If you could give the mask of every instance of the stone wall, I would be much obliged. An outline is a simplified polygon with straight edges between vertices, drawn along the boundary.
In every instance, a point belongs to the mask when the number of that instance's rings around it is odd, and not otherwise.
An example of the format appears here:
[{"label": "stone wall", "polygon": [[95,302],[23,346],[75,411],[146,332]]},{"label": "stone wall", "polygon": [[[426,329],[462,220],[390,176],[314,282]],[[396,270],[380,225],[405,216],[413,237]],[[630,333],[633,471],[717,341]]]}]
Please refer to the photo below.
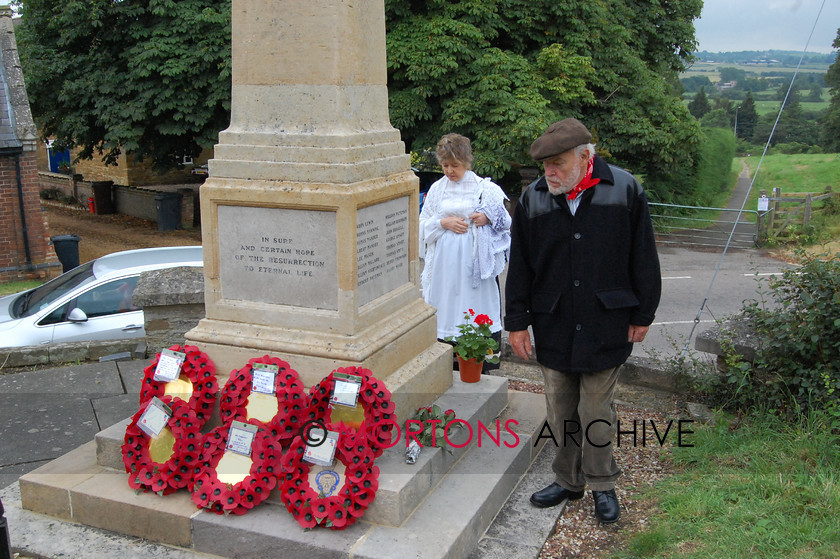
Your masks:
[{"label": "stone wall", "polygon": [[[155,196],[168,192],[176,192],[181,194],[181,227],[187,228],[200,226],[199,204],[198,200],[199,184],[179,185],[161,185],[157,188],[118,185],[111,186],[111,197],[109,211],[103,212],[101,207],[97,209],[97,213],[116,213],[156,222],[158,218]],[[87,207],[89,198],[99,199],[96,195],[96,185],[109,183],[109,181],[93,181],[83,180],[81,175],[69,175],[40,171],[38,175],[40,190],[57,190],[66,196],[75,198],[82,206]]]},{"label": "stone wall", "polygon": [[147,351],[150,356],[174,344],[184,345],[185,339],[184,334],[197,325],[199,321],[205,317],[204,294],[204,273],[202,267],[179,267],[143,273],[140,277],[133,298],[134,304],[143,307],[144,311]]}]

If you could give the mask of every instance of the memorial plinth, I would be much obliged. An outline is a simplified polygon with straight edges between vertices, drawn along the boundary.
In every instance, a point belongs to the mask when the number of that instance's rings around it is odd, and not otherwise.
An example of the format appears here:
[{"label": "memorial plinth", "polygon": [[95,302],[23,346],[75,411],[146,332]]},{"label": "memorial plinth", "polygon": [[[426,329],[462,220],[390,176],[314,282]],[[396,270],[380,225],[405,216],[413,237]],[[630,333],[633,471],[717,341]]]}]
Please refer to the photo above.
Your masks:
[{"label": "memorial plinth", "polygon": [[418,291],[418,184],[398,132],[389,123],[386,78],[384,7],[381,2],[349,3],[318,1],[290,6],[284,1],[239,0],[232,5],[232,99],[230,128],[222,132],[209,165],[210,176],[201,189],[206,318],[186,336],[213,359],[221,375],[241,366],[251,358],[267,354],[288,361],[308,387],[316,383],[337,367],[354,365],[369,369],[392,390],[399,415],[432,400],[451,384],[451,350],[436,342],[436,311],[424,303]]}]

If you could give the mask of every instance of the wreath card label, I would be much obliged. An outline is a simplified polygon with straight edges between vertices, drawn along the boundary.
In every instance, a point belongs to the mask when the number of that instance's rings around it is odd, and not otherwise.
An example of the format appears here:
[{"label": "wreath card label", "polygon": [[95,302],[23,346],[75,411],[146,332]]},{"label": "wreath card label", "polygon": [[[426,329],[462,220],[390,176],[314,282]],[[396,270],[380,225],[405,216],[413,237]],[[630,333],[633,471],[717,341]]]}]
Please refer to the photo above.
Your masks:
[{"label": "wreath card label", "polygon": [[229,431],[226,446],[226,450],[231,451],[246,456],[250,456],[252,451],[252,445],[257,432],[257,426],[239,421],[232,421]]},{"label": "wreath card label", "polygon": [[275,380],[276,376],[279,371],[279,366],[275,364],[265,363],[254,363],[252,369],[252,392],[275,395]]},{"label": "wreath card label", "polygon": [[360,376],[337,372],[332,374],[335,381],[330,400],[330,404],[335,404],[355,408],[357,405],[358,398],[361,387],[362,379]]},{"label": "wreath card label", "polygon": [[153,379],[159,382],[172,382],[180,376],[181,372],[181,366],[186,359],[186,354],[182,352],[174,351],[170,349],[163,349],[154,372]]},{"label": "wreath card label", "polygon": [[[339,438],[339,433],[334,431],[328,431],[319,427],[313,427],[309,431],[310,440],[307,442],[303,457],[303,460],[312,464],[331,467],[334,462],[336,450],[338,446]],[[316,436],[321,438],[315,438]]]},{"label": "wreath card label", "polygon": [[143,432],[153,438],[158,438],[172,416],[172,409],[156,397],[152,397],[139,419],[138,426]]}]

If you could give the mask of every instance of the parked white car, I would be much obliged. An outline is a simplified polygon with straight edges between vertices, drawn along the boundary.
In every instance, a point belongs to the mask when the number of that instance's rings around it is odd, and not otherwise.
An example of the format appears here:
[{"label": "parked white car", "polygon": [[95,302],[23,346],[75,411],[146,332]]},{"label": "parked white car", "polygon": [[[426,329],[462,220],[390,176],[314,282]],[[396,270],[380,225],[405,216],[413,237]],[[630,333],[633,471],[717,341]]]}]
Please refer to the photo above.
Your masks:
[{"label": "parked white car", "polygon": [[34,289],[0,298],[0,348],[35,346],[72,342],[141,338],[145,336],[143,310],[133,304],[132,298],[140,273],[148,271],[183,266],[203,266],[202,246],[182,246],[141,249],[113,253],[81,265]]}]

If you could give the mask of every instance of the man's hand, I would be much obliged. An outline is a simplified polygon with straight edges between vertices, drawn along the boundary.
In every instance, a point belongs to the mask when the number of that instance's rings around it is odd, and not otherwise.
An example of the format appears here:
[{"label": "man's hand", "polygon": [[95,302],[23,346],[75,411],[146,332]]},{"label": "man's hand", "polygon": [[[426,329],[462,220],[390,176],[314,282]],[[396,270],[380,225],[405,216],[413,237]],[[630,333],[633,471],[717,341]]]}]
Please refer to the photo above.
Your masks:
[{"label": "man's hand", "polygon": [[509,333],[509,342],[515,354],[527,361],[532,349],[530,337],[528,330],[522,330],[520,331],[513,331]]},{"label": "man's hand", "polygon": [[645,338],[649,328],[648,326],[644,326],[630,325],[628,335],[628,342],[635,343],[642,342]]},{"label": "man's hand", "polygon": [[441,219],[440,222],[441,226],[446,229],[458,234],[463,234],[467,232],[468,228],[468,223],[463,219],[455,216],[451,216]]}]

